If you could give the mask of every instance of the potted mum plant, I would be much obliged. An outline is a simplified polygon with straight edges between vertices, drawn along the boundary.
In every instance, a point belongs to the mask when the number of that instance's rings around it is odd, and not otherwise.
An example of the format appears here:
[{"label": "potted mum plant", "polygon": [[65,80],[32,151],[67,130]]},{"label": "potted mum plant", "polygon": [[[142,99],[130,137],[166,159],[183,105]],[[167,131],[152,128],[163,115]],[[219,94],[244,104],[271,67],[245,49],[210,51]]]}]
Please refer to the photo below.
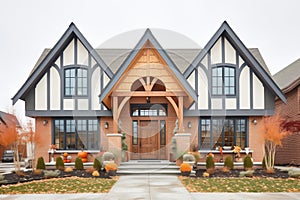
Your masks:
[{"label": "potted mum plant", "polygon": [[108,163],[105,165],[105,169],[108,175],[111,176],[116,176],[116,172],[118,168],[117,164],[115,163]]},{"label": "potted mum plant", "polygon": [[181,175],[184,176],[189,176],[191,172],[191,168],[192,169],[189,163],[182,163],[180,166]]}]

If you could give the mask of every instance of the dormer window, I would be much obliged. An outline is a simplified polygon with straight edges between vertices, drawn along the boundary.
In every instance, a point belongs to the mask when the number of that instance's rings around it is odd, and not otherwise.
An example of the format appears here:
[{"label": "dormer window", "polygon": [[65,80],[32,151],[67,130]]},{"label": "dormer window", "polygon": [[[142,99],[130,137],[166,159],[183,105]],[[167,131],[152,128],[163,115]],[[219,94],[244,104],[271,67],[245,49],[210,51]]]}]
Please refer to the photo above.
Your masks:
[{"label": "dormer window", "polygon": [[212,70],[212,95],[216,95],[216,96],[220,95],[233,96],[236,94],[236,83],[235,68],[233,67],[222,66],[218,67],[213,67]]},{"label": "dormer window", "polygon": [[88,74],[87,69],[79,68],[69,68],[64,70],[64,80],[65,85],[64,92],[65,96],[87,96],[88,91],[87,87],[88,83]]}]

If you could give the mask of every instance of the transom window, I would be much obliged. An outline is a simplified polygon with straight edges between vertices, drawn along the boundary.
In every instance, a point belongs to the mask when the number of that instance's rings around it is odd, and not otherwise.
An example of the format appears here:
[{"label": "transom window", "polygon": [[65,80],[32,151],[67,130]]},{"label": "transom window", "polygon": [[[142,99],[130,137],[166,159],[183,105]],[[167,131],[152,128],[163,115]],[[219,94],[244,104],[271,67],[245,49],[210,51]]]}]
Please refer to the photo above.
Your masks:
[{"label": "transom window", "polygon": [[247,119],[241,118],[236,118],[218,119],[214,118],[212,119],[208,118],[206,119],[201,119],[200,122],[200,137],[199,135],[200,143],[200,149],[208,149],[213,150],[217,147],[230,146],[234,146],[239,145],[243,150],[247,145]]},{"label": "transom window", "polygon": [[87,69],[79,68],[69,68],[64,70],[64,74],[65,86],[64,90],[65,96],[87,96],[88,91],[87,86],[88,88],[88,73]]},{"label": "transom window", "polygon": [[89,150],[99,150],[99,139],[100,141],[99,135],[98,120],[90,119],[54,119],[54,131],[53,138],[57,149],[62,150],[80,150],[84,149]]},{"label": "transom window", "polygon": [[235,87],[236,78],[235,77],[235,69],[234,67],[230,67],[223,66],[219,67],[216,67],[212,68],[212,95],[235,95],[236,90]]},{"label": "transom window", "polygon": [[142,116],[143,117],[148,117],[163,116],[167,116],[167,104],[131,104],[131,116],[136,117]]}]

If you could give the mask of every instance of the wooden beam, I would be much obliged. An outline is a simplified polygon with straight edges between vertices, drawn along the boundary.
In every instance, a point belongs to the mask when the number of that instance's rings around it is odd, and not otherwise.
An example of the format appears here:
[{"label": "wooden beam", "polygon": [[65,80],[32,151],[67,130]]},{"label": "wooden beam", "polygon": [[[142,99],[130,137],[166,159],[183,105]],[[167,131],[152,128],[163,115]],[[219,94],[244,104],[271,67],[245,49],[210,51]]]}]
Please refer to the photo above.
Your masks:
[{"label": "wooden beam", "polygon": [[157,97],[161,96],[165,97],[170,96],[187,96],[185,92],[178,91],[178,92],[160,91],[136,91],[132,92],[113,92],[112,96],[125,97],[123,96],[140,97],[148,97],[146,96],[153,97]]},{"label": "wooden beam", "polygon": [[177,118],[179,114],[178,111],[178,107],[173,98],[171,97],[166,97],[167,99],[171,104],[172,105],[177,116]]},{"label": "wooden beam", "polygon": [[117,114],[119,117],[124,106],[131,97],[125,97],[120,104],[118,108],[118,114]]},{"label": "wooden beam", "polygon": [[149,87],[150,92],[151,91],[154,85],[157,81],[159,79],[155,78],[154,78],[151,83]]},{"label": "wooden beam", "polygon": [[119,120],[118,111],[118,97],[113,97],[113,133],[118,133],[118,118]]},{"label": "wooden beam", "polygon": [[180,96],[178,98],[178,125],[179,133],[182,133],[183,131],[183,98],[184,97]]}]

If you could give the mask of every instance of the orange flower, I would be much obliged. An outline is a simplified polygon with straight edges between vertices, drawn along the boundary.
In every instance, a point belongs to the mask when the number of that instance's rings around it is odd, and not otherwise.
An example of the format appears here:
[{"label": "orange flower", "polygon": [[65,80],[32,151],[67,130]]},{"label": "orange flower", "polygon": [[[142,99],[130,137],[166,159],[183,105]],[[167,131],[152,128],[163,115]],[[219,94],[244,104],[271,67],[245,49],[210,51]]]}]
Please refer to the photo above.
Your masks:
[{"label": "orange flower", "polygon": [[190,172],[191,170],[191,166],[187,163],[182,163],[180,166],[180,171],[183,172]]},{"label": "orange flower", "polygon": [[110,170],[115,171],[119,168],[118,167],[117,164],[113,163],[107,163],[105,166],[106,171],[109,172]]}]

